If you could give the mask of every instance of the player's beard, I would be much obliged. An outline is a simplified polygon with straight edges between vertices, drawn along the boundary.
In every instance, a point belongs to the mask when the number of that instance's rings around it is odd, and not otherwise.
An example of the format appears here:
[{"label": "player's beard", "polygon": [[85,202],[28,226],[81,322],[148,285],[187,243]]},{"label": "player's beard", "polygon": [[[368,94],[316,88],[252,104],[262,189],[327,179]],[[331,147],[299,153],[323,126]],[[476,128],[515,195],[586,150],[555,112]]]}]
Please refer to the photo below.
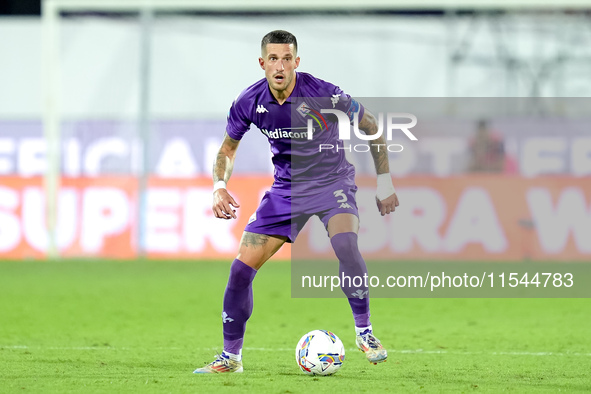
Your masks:
[{"label": "player's beard", "polygon": [[275,80],[276,75],[272,77],[269,81],[269,83],[272,89],[278,92],[282,92],[286,90],[291,84],[293,80],[293,75],[287,75],[283,74],[283,79],[281,83],[279,83]]}]

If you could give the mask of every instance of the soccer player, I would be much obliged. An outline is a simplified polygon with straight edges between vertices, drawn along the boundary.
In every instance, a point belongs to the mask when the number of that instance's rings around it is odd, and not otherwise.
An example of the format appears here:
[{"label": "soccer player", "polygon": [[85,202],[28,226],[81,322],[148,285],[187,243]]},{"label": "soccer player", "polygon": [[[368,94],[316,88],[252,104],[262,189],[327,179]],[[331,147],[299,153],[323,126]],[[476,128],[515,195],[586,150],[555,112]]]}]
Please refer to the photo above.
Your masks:
[{"label": "soccer player", "polygon": [[[259,269],[286,242],[293,242],[308,219],[316,214],[326,227],[331,244],[339,261],[339,272],[352,278],[366,274],[367,269],[358,247],[358,212],[355,198],[354,167],[346,160],[343,149],[319,149],[319,144],[343,148],[343,142],[338,139],[338,124],[333,122],[321,122],[313,130],[313,140],[308,140],[308,116],[311,111],[320,111],[314,106],[328,104],[323,108],[339,110],[348,116],[348,123],[358,118],[358,128],[368,135],[378,134],[378,125],[373,115],[338,87],[306,73],[296,72],[300,62],[295,35],[278,29],[264,36],[261,45],[260,67],[265,71],[265,77],[244,90],[234,101],[228,115],[226,133],[214,164],[213,213],[219,219],[236,219],[236,210],[239,206],[226,187],[232,172],[237,149],[241,140],[252,124],[259,128],[268,138],[273,156],[274,172],[274,183],[245,227],[236,258],[231,265],[228,283],[224,294],[222,318],[223,322],[224,351],[213,362],[194,371],[200,373],[243,372],[242,349],[246,323],[253,310],[252,282]],[[345,283],[342,288],[347,296],[354,316],[357,346],[373,364],[387,360],[387,352],[373,333],[366,287],[358,287]],[[377,187],[376,202],[382,216],[393,212],[399,203],[390,175],[387,151],[383,148],[386,140],[380,135],[370,146],[377,173]],[[299,202],[295,207],[292,201],[296,196]]]}]

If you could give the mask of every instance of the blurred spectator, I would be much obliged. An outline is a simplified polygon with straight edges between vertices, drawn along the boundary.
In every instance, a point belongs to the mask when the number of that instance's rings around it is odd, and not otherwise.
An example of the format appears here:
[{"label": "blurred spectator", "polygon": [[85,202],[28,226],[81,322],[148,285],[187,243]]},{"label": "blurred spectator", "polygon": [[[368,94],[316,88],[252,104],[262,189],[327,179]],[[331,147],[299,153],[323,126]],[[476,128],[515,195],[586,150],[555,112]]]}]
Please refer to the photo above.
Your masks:
[{"label": "blurred spectator", "polygon": [[476,133],[469,143],[470,155],[470,159],[468,167],[468,172],[510,173],[516,173],[516,164],[514,160],[506,156],[504,142],[502,136],[490,129],[487,120],[479,120]]}]

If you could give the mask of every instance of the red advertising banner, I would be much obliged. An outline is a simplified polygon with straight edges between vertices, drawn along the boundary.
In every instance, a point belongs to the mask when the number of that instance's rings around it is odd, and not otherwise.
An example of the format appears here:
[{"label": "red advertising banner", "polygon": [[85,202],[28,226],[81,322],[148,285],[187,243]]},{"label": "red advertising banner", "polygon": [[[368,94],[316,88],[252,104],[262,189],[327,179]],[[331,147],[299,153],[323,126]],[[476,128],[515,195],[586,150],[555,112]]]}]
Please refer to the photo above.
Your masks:
[{"label": "red advertising banner", "polygon": [[[357,196],[361,220],[359,240],[363,254],[368,259],[389,258],[443,260],[479,260],[504,261],[528,259],[539,260],[591,260],[591,183],[588,178],[566,177],[543,177],[529,178],[494,175],[439,177],[408,177],[395,181],[401,205],[394,214],[380,218],[374,203],[375,178],[359,178]],[[64,178],[59,191],[56,242],[63,257],[136,258],[139,254],[139,240],[143,238],[145,250],[149,258],[214,259],[229,259],[235,257],[243,229],[273,179],[265,176],[234,176],[228,188],[240,204],[237,220],[216,220],[211,211],[211,180],[205,177],[185,179],[151,178],[142,204],[138,196],[138,180],[132,177]],[[0,259],[44,258],[49,242],[46,220],[45,199],[42,178],[0,177]],[[297,240],[311,253],[329,258],[334,258],[325,230],[318,220],[312,220]],[[278,254],[277,258],[289,258],[291,249],[285,246]]]},{"label": "red advertising banner", "polygon": [[[375,206],[375,179],[368,178],[358,179],[359,190],[357,196],[361,221],[359,235],[360,247],[366,259],[381,259],[464,260],[514,261],[526,259],[539,260],[591,261],[591,183],[588,179],[571,177],[551,177],[529,178],[494,175],[479,175],[443,178],[429,177],[413,177],[397,179],[395,183],[400,204],[395,213],[381,218]],[[329,243],[317,235],[324,231],[315,226],[298,240],[295,253],[321,255],[327,257],[333,256]]]}]

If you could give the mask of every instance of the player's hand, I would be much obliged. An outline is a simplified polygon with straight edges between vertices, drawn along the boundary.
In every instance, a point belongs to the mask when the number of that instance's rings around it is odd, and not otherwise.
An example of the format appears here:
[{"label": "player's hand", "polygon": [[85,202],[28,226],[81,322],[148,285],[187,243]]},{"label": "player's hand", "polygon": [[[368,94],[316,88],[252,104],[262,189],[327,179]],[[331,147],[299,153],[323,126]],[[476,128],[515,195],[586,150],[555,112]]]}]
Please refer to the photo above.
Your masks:
[{"label": "player's hand", "polygon": [[395,211],[395,208],[400,205],[399,204],[398,198],[396,192],[391,195],[383,200],[379,200],[377,196],[376,198],[376,202],[378,209],[383,217],[385,215]]},{"label": "player's hand", "polygon": [[236,219],[237,217],[235,208],[239,208],[240,206],[228,192],[225,188],[221,188],[214,191],[213,196],[213,204],[212,209],[216,218],[227,219],[231,218]]}]

